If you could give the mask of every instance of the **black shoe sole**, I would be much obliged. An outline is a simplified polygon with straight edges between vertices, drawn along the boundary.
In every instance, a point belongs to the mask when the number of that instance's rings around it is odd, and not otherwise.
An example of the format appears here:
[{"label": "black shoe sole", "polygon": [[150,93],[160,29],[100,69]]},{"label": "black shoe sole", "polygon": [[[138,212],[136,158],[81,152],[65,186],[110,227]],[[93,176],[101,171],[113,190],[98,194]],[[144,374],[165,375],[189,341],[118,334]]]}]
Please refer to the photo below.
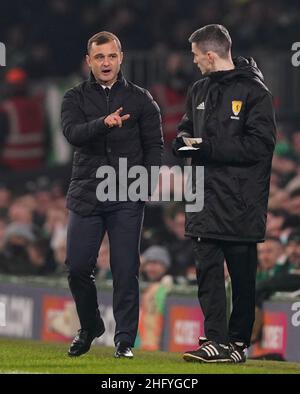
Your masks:
[{"label": "black shoe sole", "polygon": [[246,363],[246,360],[237,361],[233,359],[231,359],[233,364],[241,364]]},{"label": "black shoe sole", "polygon": [[74,358],[79,357],[87,353],[90,349],[90,346],[89,348],[84,351],[83,351],[79,353],[73,354],[70,352],[68,352],[68,356]]},{"label": "black shoe sole", "polygon": [[128,359],[132,359],[135,357],[133,356],[127,356],[114,354],[114,358],[121,359],[119,358]]},{"label": "black shoe sole", "polygon": [[232,359],[228,358],[229,359],[218,359],[210,360],[204,359],[198,356],[193,355],[188,353],[186,353],[183,355],[183,359],[188,362],[192,362],[207,363],[233,363]]}]

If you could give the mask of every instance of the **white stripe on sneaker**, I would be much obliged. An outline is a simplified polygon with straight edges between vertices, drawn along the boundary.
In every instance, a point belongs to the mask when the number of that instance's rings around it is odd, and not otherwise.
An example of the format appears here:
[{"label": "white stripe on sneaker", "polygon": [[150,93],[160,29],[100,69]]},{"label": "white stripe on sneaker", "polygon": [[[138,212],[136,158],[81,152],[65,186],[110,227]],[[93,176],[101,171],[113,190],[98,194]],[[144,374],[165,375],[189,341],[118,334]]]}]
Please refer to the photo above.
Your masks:
[{"label": "white stripe on sneaker", "polygon": [[238,356],[241,361],[242,359],[242,357],[240,353],[238,353]]},{"label": "white stripe on sneaker", "polygon": [[234,353],[235,353],[240,361],[242,358],[239,352],[235,351]]},{"label": "white stripe on sneaker", "polygon": [[215,353],[213,347],[210,346],[212,345],[208,345],[207,348],[210,352],[212,356],[215,356]]},{"label": "white stripe on sneaker", "polygon": [[231,353],[231,358],[235,361],[233,362],[238,362],[238,359],[234,353]]},{"label": "white stripe on sneaker", "polygon": [[212,354],[216,355],[219,355],[219,351],[211,344],[210,343],[209,347],[214,353]]},{"label": "white stripe on sneaker", "polygon": [[203,347],[202,350],[204,350],[210,358],[211,357],[213,356],[213,355],[211,350],[207,347]]},{"label": "white stripe on sneaker", "polygon": [[236,362],[238,362],[242,360],[242,358],[240,354],[238,353],[240,352],[234,351],[231,355]]}]

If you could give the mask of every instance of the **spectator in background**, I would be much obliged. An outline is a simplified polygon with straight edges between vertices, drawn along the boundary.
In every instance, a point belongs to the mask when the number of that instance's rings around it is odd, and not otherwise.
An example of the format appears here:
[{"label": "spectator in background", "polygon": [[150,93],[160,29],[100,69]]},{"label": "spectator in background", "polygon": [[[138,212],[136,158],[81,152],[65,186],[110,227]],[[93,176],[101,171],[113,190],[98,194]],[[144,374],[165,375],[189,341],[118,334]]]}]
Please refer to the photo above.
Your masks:
[{"label": "spectator in background", "polygon": [[276,125],[278,129],[277,134],[277,139],[275,148],[274,153],[274,157],[279,156],[283,156],[291,158],[289,159],[294,159],[293,147],[289,139],[288,134],[285,129],[288,128],[288,125],[284,123],[280,123]]},{"label": "spectator in background", "polygon": [[293,230],[289,237],[287,246],[286,247],[286,252],[287,260],[285,264],[284,272],[280,272],[274,275],[274,276],[259,283],[257,287],[256,298],[256,303],[258,307],[262,307],[263,302],[269,298],[277,291],[284,292],[292,292],[300,289],[300,229],[298,228]]},{"label": "spectator in background", "polygon": [[57,267],[56,262],[54,259],[53,252],[49,245],[48,240],[40,238],[33,242],[29,243],[27,247],[27,252],[30,264],[31,269],[31,273],[35,275],[46,275],[53,274]]},{"label": "spectator in background", "polygon": [[283,188],[281,184],[281,176],[275,171],[273,171],[272,174],[271,178],[270,195],[268,207],[270,211],[278,211],[282,210],[284,206],[288,203],[289,199],[289,195],[288,191]]},{"label": "spectator in background", "polygon": [[183,207],[178,207],[178,210],[172,213],[168,223],[169,234],[167,238],[166,246],[170,252],[172,263],[170,268],[170,272],[173,276],[177,277],[184,276],[186,272],[187,267],[195,264],[195,256],[193,252],[193,247],[192,240],[185,236],[185,215]]},{"label": "spectator in background", "polygon": [[[184,207],[182,203],[174,202],[163,205],[163,209],[159,211],[160,217],[156,224],[152,222],[150,227],[144,229],[143,234],[142,245],[144,250],[150,246],[159,244],[166,247],[171,257],[171,264],[169,269],[169,273],[176,278],[177,281],[181,283],[186,275],[187,268],[190,267],[195,266],[195,258],[192,247],[192,242],[189,238],[185,237],[185,218]],[[149,216],[154,216],[153,207],[147,206]],[[147,216],[147,209],[146,211],[146,218]]]},{"label": "spectator in background", "polygon": [[283,204],[282,205],[285,210],[291,215],[295,215],[300,216],[300,187],[299,187],[297,188],[296,188],[289,193],[289,199]]},{"label": "spectator in background", "polygon": [[[185,279],[183,280],[183,284],[185,282],[190,285],[197,285],[197,276],[196,267],[195,263],[191,264],[190,262],[187,267],[185,273],[185,275],[181,278]],[[181,281],[177,279],[180,284]]]},{"label": "spectator in background", "polygon": [[3,248],[0,257],[0,271],[3,273],[20,275],[28,275],[36,272],[31,266],[29,256],[27,252],[27,248],[30,243],[35,241],[35,237],[29,225],[21,223],[12,223],[7,226],[5,231]]},{"label": "spectator in background", "polygon": [[292,292],[300,290],[300,227],[292,231],[289,237],[286,249],[286,254],[287,260],[282,271],[278,272],[273,276],[258,283],[256,291],[256,298],[255,321],[253,328],[251,339],[251,343],[255,343],[261,339],[263,319],[263,314],[262,310],[263,302],[269,299],[276,292]]},{"label": "spectator in background", "polygon": [[49,246],[48,240],[42,237],[41,234],[36,234],[31,223],[12,222],[4,228],[4,237],[2,241],[3,244],[0,256],[0,269],[2,273],[18,275],[46,275],[52,273],[54,269],[54,263],[51,249]]},{"label": "spectator in background", "polygon": [[168,251],[165,247],[154,245],[144,251],[141,257],[141,263],[140,272],[142,280],[149,282],[159,282],[167,273],[171,265],[171,261],[170,256]]},{"label": "spectator in background", "polygon": [[36,220],[42,225],[44,221],[48,211],[50,209],[53,202],[52,199],[51,191],[49,186],[45,186],[37,189],[34,194],[36,202],[36,206],[35,211]]},{"label": "spectator in background", "polygon": [[258,244],[258,269],[256,277],[257,283],[263,280],[268,279],[280,273],[285,271],[286,267],[285,262],[286,258],[283,254],[284,252],[284,248],[279,238],[275,237],[267,237],[264,243]]},{"label": "spectator in background", "polygon": [[287,213],[282,209],[277,209],[279,210],[269,210],[267,214],[266,232],[267,236],[275,237],[279,238],[285,221],[287,217]]},{"label": "spectator in background", "polygon": [[171,142],[176,136],[177,130],[177,126],[184,114],[185,110],[185,103],[186,87],[189,85],[190,79],[187,74],[184,67],[184,59],[180,53],[173,52],[167,56],[166,65],[166,79],[161,83],[153,86],[150,90],[160,107],[162,114],[162,121],[164,136],[166,150],[164,155],[163,162],[167,164],[174,164],[174,156],[171,151]]},{"label": "spectator in background", "polygon": [[139,330],[139,334],[138,341],[140,341],[140,348],[148,350],[157,350],[160,348],[161,336],[163,329],[163,321],[165,306],[166,295],[170,290],[172,286],[172,279],[167,274],[171,262],[168,250],[164,247],[155,245],[148,248],[141,256],[141,265],[140,272],[143,279],[149,283],[144,290],[141,299]]},{"label": "spectator in background", "polygon": [[41,97],[34,97],[29,94],[28,87],[27,75],[23,69],[16,68],[8,71],[5,76],[5,80],[7,85],[7,97],[0,104],[1,119],[5,116],[5,123],[1,122],[3,128],[1,131],[3,145],[0,160],[1,166],[13,170],[19,170],[39,168],[44,162],[46,157],[45,136],[45,124],[43,104]]},{"label": "spectator in background", "polygon": [[11,223],[6,227],[5,231],[4,240],[4,245],[0,257],[0,269],[2,273],[15,274],[25,274],[25,275],[29,273],[29,261],[26,249],[27,245],[35,240],[34,234],[33,233],[28,225],[19,223]]},{"label": "spectator in background", "polygon": [[274,155],[272,163],[272,171],[275,171],[280,177],[281,187],[284,186],[296,175],[297,171],[297,164],[294,159],[289,152],[282,152],[282,153]]},{"label": "spectator in background", "polygon": [[31,227],[32,226],[33,218],[33,212],[30,207],[27,206],[21,203],[20,200],[16,199],[9,208],[8,215],[9,220],[12,222],[22,223]]},{"label": "spectator in background", "polygon": [[66,231],[68,215],[65,209],[63,208],[52,207],[47,211],[44,226],[44,228],[48,235],[53,236],[51,237],[56,237],[56,232],[60,234],[65,232]]}]

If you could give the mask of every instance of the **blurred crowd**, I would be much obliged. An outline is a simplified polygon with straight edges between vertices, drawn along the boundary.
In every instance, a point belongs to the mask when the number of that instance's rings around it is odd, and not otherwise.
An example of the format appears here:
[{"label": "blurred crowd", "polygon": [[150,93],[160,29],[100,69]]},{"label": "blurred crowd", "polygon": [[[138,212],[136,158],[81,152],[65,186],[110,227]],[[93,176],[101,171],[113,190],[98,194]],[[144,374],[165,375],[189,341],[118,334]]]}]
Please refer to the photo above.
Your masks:
[{"label": "blurred crowd", "polygon": [[[30,189],[16,195],[4,184],[0,184],[0,269],[1,273],[47,275],[64,271],[67,216],[65,205],[65,191],[57,179],[44,183],[37,181]],[[267,226],[266,242],[258,245],[259,268],[257,276],[258,282],[262,282],[282,273],[300,273],[300,130],[288,125],[278,123],[278,139],[273,160]],[[165,275],[169,274],[186,283],[195,283],[195,263],[190,240],[184,236],[184,225],[185,221],[184,206],[179,202],[147,202],[145,222],[142,236],[141,271],[142,278],[147,281],[159,280]],[[109,239],[104,240],[98,261],[98,275],[103,278],[111,278],[109,266]],[[173,193],[182,185],[182,174],[179,170],[170,188]]]},{"label": "blurred crowd", "polygon": [[200,26],[214,22],[225,24],[231,33],[236,50],[243,49],[261,48],[274,50],[288,46],[297,36],[299,21],[298,0],[188,0],[184,2],[176,0],[49,0],[39,2],[32,0],[16,0],[12,2],[7,2],[1,6],[0,38],[7,46],[11,66],[20,66],[25,68],[32,78],[66,75],[79,69],[88,37],[100,30],[113,31],[123,43],[125,50],[148,50],[161,52],[168,50],[188,50],[187,38],[191,32]]},{"label": "blurred crowd", "polygon": [[[55,182],[40,186],[37,182],[35,191],[25,192],[21,195],[15,197],[5,185],[0,185],[0,273],[19,275],[64,275],[66,271],[65,261],[66,249],[67,218],[68,213],[65,207],[65,199],[64,192],[60,185]],[[149,203],[146,213],[144,230],[142,235],[141,276],[146,281],[157,281],[167,274],[193,282],[195,265],[190,240],[184,237],[184,230],[185,216],[182,204],[171,204]],[[109,240],[106,236],[101,247],[98,258],[96,274],[103,279],[111,279],[111,273],[109,263]]]}]

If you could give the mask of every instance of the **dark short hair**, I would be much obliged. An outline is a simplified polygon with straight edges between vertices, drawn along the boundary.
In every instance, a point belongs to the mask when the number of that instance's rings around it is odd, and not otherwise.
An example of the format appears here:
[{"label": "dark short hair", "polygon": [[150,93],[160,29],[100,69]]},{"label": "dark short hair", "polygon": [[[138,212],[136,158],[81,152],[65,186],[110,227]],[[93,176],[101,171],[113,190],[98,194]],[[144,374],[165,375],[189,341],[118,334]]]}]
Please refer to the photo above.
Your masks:
[{"label": "dark short hair", "polygon": [[203,27],[193,32],[189,39],[189,43],[196,43],[202,52],[214,51],[222,58],[227,58],[229,54],[231,49],[232,41],[228,31],[223,25],[216,24],[212,24]]},{"label": "dark short hair", "polygon": [[121,53],[122,49],[120,41],[117,36],[110,32],[106,31],[102,31],[98,33],[97,33],[91,37],[88,41],[87,46],[87,53],[89,54],[92,44],[95,43],[98,45],[104,44],[113,41],[115,41]]}]

